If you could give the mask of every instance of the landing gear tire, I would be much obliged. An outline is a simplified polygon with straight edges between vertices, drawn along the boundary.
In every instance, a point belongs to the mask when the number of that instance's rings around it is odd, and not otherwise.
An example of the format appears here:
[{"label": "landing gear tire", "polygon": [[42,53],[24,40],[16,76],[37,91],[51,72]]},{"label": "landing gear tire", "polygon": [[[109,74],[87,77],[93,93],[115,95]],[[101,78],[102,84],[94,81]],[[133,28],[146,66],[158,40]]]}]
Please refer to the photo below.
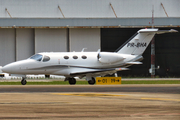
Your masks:
[{"label": "landing gear tire", "polygon": [[93,79],[88,81],[88,82],[90,85],[94,85],[96,82],[94,77],[91,78]]},{"label": "landing gear tire", "polygon": [[23,85],[26,85],[27,82],[25,78],[24,77],[21,81],[22,86]]},{"label": "landing gear tire", "polygon": [[74,78],[69,78],[69,84],[71,85],[75,85],[76,83],[76,79]]}]

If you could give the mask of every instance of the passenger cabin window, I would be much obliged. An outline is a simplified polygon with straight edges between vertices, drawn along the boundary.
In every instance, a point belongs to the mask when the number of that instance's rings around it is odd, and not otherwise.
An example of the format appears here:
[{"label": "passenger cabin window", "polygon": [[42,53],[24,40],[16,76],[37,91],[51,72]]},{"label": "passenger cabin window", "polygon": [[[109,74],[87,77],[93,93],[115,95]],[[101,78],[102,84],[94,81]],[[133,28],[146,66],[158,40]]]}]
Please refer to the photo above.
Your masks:
[{"label": "passenger cabin window", "polygon": [[64,56],[64,59],[69,59],[69,57],[68,56]]},{"label": "passenger cabin window", "polygon": [[46,62],[50,60],[50,57],[48,56],[44,56],[43,61],[44,62]]},{"label": "passenger cabin window", "polygon": [[43,56],[40,54],[36,54],[32,56],[31,55],[30,59],[33,59],[37,61],[41,61]]},{"label": "passenger cabin window", "polygon": [[87,59],[87,56],[83,55],[82,58],[83,59]]},{"label": "passenger cabin window", "polygon": [[73,56],[74,59],[78,59],[78,56]]}]

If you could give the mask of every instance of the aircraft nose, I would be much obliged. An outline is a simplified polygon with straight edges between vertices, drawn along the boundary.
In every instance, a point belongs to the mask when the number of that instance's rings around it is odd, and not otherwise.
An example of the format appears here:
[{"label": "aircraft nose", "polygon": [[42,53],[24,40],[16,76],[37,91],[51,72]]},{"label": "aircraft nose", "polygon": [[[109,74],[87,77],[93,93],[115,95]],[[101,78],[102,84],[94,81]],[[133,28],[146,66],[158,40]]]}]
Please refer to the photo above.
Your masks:
[{"label": "aircraft nose", "polygon": [[23,62],[21,61],[16,61],[18,62],[13,62],[2,67],[2,71],[6,73],[13,74],[17,73],[18,71],[17,70],[19,69],[19,65]]},{"label": "aircraft nose", "polygon": [[2,66],[1,70],[6,73],[10,73],[12,68],[11,69],[10,65],[7,65],[3,67]]}]

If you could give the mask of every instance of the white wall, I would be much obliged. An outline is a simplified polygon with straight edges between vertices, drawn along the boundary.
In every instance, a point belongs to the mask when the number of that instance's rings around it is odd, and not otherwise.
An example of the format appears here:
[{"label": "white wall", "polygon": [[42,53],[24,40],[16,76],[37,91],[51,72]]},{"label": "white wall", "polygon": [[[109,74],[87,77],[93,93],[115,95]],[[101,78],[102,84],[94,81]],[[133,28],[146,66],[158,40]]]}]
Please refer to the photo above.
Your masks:
[{"label": "white wall", "polygon": [[6,10],[5,12],[5,7],[8,10],[12,17],[19,18],[63,18],[63,17],[59,9],[58,8],[58,4],[66,18],[114,18],[115,16],[112,9],[109,4],[111,2],[114,9],[118,17],[122,18],[129,17],[151,17],[152,15],[152,5],[154,5],[154,16],[157,17],[166,17],[166,15],[161,5],[161,1],[162,2],[165,9],[168,14],[169,17],[180,17],[180,1],[178,0],[0,0],[0,18],[10,18]]}]

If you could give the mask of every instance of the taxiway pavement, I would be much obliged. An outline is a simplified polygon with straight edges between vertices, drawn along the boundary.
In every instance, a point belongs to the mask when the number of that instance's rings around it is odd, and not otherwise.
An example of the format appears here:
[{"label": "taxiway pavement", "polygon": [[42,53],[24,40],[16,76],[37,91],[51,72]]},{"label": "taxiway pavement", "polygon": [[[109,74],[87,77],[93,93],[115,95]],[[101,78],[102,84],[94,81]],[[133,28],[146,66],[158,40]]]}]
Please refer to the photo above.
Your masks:
[{"label": "taxiway pavement", "polygon": [[77,85],[73,86],[69,85],[27,85],[23,86],[9,85],[0,86],[0,119],[30,119],[37,120],[41,119],[58,120],[65,120],[69,119],[76,120],[82,119],[85,120],[95,119],[96,120],[112,120],[117,119],[140,120],[152,120],[156,119],[161,120],[170,120],[168,119],[179,120],[180,118],[180,85],[121,85],[103,86]]}]

